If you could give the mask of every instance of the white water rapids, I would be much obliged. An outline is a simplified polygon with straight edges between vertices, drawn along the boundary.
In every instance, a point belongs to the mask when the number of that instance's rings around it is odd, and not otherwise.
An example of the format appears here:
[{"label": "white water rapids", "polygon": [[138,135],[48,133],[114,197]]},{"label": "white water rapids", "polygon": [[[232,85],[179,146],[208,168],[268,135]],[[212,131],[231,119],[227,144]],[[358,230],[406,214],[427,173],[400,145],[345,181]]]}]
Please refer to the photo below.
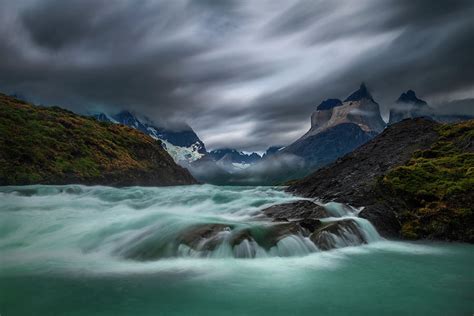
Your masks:
[{"label": "white water rapids", "polygon": [[[248,258],[303,256],[320,250],[308,237],[298,233],[286,234],[270,246],[264,247],[252,237],[246,236],[243,232],[251,232],[252,236],[264,235],[276,224],[262,217],[261,209],[276,204],[291,202],[300,199],[279,189],[268,187],[220,187],[208,185],[161,188],[132,187],[128,188],[93,187],[69,185],[65,186],[40,186],[4,187],[0,189],[1,209],[1,228],[0,249],[5,253],[6,263],[23,262],[40,257],[48,258],[61,256],[66,260],[70,258],[87,258],[106,257],[110,260],[121,261],[129,259],[150,260],[173,257]],[[325,207],[332,216],[321,221],[328,222],[350,219],[354,220],[359,231],[368,243],[382,239],[369,222],[356,216],[357,210],[335,203],[330,203]],[[351,231],[343,229],[339,236],[330,233],[326,236],[336,248],[358,245],[357,238]],[[190,233],[188,239],[192,239],[193,246],[182,242],[181,236],[191,229],[198,226],[217,225],[225,227],[209,237]],[[242,235],[241,241],[234,241]]]}]

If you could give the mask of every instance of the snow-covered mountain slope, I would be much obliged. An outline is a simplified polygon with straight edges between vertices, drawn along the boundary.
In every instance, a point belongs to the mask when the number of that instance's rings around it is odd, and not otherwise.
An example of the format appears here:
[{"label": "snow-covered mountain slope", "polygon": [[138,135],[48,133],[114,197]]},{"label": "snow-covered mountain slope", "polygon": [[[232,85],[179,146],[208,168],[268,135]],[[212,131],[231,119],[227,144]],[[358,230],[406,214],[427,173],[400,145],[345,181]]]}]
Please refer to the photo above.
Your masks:
[{"label": "snow-covered mountain slope", "polygon": [[123,111],[115,115],[111,115],[104,113],[96,113],[92,115],[98,120],[126,125],[139,130],[153,138],[161,141],[163,147],[177,163],[186,165],[195,161],[201,158],[207,154],[205,146],[193,130],[187,125],[178,130],[172,130],[158,126],[152,121],[146,118],[140,118],[136,115],[128,111]]},{"label": "snow-covered mountain slope", "polygon": [[227,148],[223,148],[215,150],[209,152],[209,156],[215,161],[217,165],[221,167],[229,173],[233,173],[238,172],[244,170],[261,160],[262,157],[256,153],[249,154],[239,151],[235,149]]},{"label": "snow-covered mountain slope", "polygon": [[249,154],[239,151],[235,149],[227,148],[221,148],[223,149],[218,149],[210,151],[209,154],[215,161],[218,161],[226,156],[228,156],[230,160],[234,163],[245,163],[249,164],[254,163],[260,160],[261,156],[256,153],[253,153]]}]

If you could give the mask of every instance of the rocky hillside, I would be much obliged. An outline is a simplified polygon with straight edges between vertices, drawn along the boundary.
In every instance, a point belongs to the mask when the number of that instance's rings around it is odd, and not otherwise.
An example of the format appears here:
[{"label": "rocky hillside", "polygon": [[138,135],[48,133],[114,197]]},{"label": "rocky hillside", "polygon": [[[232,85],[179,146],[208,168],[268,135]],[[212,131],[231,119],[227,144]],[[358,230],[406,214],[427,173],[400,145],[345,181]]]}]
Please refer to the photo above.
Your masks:
[{"label": "rocky hillside", "polygon": [[306,197],[316,197],[326,201],[335,201],[347,203],[355,207],[364,207],[359,216],[369,219],[384,236],[413,239],[426,238],[430,239],[474,241],[474,120],[453,124],[440,124],[430,120],[420,118],[404,120],[389,127],[381,134],[368,143],[330,165],[317,171],[309,176],[290,185],[289,190]]},{"label": "rocky hillside", "polygon": [[0,185],[53,184],[64,184],[75,183],[79,184],[125,186],[140,185],[150,186],[192,184],[197,182],[187,170],[177,165],[161,146],[160,142],[134,129],[121,125],[101,122],[89,117],[83,117],[58,107],[38,107],[0,93]]}]

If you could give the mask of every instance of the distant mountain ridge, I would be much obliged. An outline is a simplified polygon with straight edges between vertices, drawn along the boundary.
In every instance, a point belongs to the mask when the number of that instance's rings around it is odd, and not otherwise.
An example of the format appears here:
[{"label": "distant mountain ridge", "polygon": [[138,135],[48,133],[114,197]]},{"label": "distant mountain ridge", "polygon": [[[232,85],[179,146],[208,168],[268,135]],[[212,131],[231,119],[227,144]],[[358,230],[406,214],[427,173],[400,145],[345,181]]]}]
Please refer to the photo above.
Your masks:
[{"label": "distant mountain ridge", "polygon": [[114,115],[110,115],[105,113],[97,113],[92,115],[97,119],[96,120],[121,124],[134,128],[152,137],[152,138],[161,140],[164,147],[177,163],[190,163],[203,157],[207,152],[204,144],[193,130],[188,126],[181,130],[175,131],[158,126],[151,120],[144,118],[138,118],[138,116],[128,111],[123,111]]},{"label": "distant mountain ridge", "polygon": [[262,159],[262,157],[256,153],[247,154],[232,148],[221,148],[209,152],[209,156],[221,167],[225,170],[231,173],[237,172],[245,169],[256,163]]},{"label": "distant mountain ridge", "polygon": [[430,117],[429,113],[431,110],[426,101],[419,99],[416,94],[413,90],[409,90],[406,92],[402,93],[396,102],[396,106],[390,110],[389,119],[389,124],[393,124],[400,121],[404,119],[420,117]]},{"label": "distant mountain ridge", "polygon": [[290,145],[283,147],[270,147],[259,162],[244,171],[249,178],[260,179],[261,184],[280,184],[286,181],[304,176],[315,170],[332,162],[367,142],[382,131],[386,125],[381,116],[379,107],[363,82],[358,89],[352,93],[343,101],[336,98],[327,99],[321,102],[311,116],[311,127],[304,135]]},{"label": "distant mountain ridge", "polygon": [[393,124],[401,121],[405,119],[424,117],[440,122],[451,123],[473,119],[473,116],[467,115],[441,114],[433,108],[425,101],[419,98],[413,90],[408,90],[400,95],[396,102],[395,106],[390,110],[389,119],[389,124]]}]

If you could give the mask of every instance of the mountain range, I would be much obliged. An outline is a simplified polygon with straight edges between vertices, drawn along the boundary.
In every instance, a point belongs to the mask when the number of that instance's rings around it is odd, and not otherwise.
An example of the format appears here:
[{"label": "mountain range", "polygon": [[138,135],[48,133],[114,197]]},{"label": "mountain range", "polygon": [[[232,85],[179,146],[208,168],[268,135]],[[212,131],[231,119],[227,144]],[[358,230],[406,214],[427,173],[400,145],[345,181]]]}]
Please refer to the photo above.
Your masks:
[{"label": "mountain range", "polygon": [[381,116],[379,106],[375,101],[364,83],[362,83],[359,89],[352,93],[343,101],[336,99],[329,99],[322,102],[311,115],[311,126],[308,132],[293,143],[281,150],[278,154],[292,154],[303,158],[308,169],[313,169],[324,165],[351,151],[369,140],[382,131],[386,125]]},{"label": "mountain range", "polygon": [[[163,147],[173,158],[175,162],[188,169],[200,181],[218,184],[276,184],[303,176],[334,161],[369,141],[384,130],[387,125],[382,118],[379,105],[375,100],[366,85],[362,83],[359,88],[344,99],[330,98],[322,101],[311,115],[311,125],[309,130],[294,142],[286,146],[270,146],[262,156],[256,153],[247,153],[231,148],[223,148],[207,151],[204,143],[189,125],[182,123],[180,129],[175,130],[164,127],[145,117],[126,111],[111,115],[104,113],[97,113],[93,115],[97,120],[127,125],[161,141]],[[435,115],[433,109],[411,89],[401,94],[390,111],[388,126],[408,118],[424,117],[445,122],[465,120],[470,117],[459,116]]]}]

